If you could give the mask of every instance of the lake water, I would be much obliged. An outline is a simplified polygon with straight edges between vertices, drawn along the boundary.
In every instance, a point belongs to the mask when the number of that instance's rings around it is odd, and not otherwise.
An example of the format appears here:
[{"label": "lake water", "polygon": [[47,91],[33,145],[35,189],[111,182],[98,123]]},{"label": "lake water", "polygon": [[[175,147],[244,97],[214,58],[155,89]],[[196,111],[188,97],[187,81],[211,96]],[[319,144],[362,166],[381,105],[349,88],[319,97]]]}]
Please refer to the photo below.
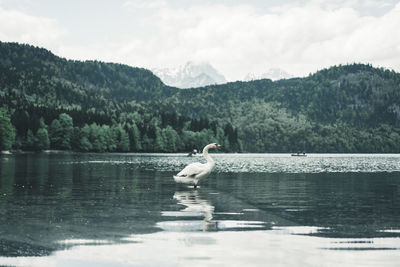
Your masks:
[{"label": "lake water", "polygon": [[342,266],[398,266],[400,259],[400,155],[363,155],[315,154],[304,157],[292,157],[287,154],[213,154],[217,165],[214,171],[196,190],[187,186],[175,184],[172,176],[190,162],[203,161],[201,157],[187,157],[182,154],[77,154],[71,153],[0,155],[0,266]]}]

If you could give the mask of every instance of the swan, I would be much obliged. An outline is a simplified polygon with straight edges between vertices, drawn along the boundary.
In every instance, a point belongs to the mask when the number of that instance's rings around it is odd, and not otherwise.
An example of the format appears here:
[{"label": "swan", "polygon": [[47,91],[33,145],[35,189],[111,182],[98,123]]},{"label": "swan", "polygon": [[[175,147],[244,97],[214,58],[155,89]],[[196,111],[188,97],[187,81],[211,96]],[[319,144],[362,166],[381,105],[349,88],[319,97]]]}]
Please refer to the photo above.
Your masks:
[{"label": "swan", "polygon": [[205,146],[202,153],[207,162],[206,164],[198,163],[192,163],[188,165],[181,171],[177,175],[173,176],[174,180],[179,183],[193,184],[196,189],[199,181],[207,177],[208,177],[215,165],[215,163],[208,153],[208,149],[218,148],[222,146],[216,143],[212,143]]}]

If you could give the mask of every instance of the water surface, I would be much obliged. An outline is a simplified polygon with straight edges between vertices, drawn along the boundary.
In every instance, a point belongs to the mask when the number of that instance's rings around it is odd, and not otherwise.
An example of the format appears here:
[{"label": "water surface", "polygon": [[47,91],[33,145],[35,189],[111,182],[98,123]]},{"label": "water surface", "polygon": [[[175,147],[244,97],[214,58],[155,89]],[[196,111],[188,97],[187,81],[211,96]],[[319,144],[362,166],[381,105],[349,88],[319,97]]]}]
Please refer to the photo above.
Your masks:
[{"label": "water surface", "polygon": [[190,162],[203,161],[201,157],[187,157],[182,154],[33,154],[1,155],[0,163],[0,265],[13,266],[232,266],[252,265],[257,266],[336,266],[396,266],[400,259],[400,155],[309,155],[305,157],[292,157],[286,154],[213,154],[217,163],[215,171],[197,190],[174,182],[171,176]]}]

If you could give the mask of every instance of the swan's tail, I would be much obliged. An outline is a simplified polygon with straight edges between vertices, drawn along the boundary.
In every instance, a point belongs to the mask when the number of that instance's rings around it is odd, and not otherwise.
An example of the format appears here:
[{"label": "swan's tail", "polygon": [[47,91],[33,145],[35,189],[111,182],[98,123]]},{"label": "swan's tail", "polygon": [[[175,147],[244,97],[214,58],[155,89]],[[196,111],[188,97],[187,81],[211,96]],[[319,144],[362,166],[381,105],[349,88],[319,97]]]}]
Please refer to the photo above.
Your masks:
[{"label": "swan's tail", "polygon": [[173,175],[174,181],[178,183],[193,184],[193,185],[197,184],[197,180],[196,180],[192,178],[190,178],[186,176],[179,176],[175,175],[174,177]]}]

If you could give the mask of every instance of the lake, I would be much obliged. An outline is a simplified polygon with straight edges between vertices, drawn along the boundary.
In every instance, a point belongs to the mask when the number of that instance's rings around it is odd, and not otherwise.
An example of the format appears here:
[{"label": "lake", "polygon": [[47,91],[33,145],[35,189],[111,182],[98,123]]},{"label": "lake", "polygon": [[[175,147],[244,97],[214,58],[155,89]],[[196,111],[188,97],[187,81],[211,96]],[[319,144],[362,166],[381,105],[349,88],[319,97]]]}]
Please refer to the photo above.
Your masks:
[{"label": "lake", "polygon": [[204,160],[200,157],[187,157],[183,154],[109,154],[42,153],[30,154],[0,155],[0,266],[342,266],[397,266],[400,261],[400,155],[353,154],[311,154],[306,157],[292,157],[288,154],[212,154],[216,162],[215,171],[196,189],[175,183],[172,176],[189,163]]}]

